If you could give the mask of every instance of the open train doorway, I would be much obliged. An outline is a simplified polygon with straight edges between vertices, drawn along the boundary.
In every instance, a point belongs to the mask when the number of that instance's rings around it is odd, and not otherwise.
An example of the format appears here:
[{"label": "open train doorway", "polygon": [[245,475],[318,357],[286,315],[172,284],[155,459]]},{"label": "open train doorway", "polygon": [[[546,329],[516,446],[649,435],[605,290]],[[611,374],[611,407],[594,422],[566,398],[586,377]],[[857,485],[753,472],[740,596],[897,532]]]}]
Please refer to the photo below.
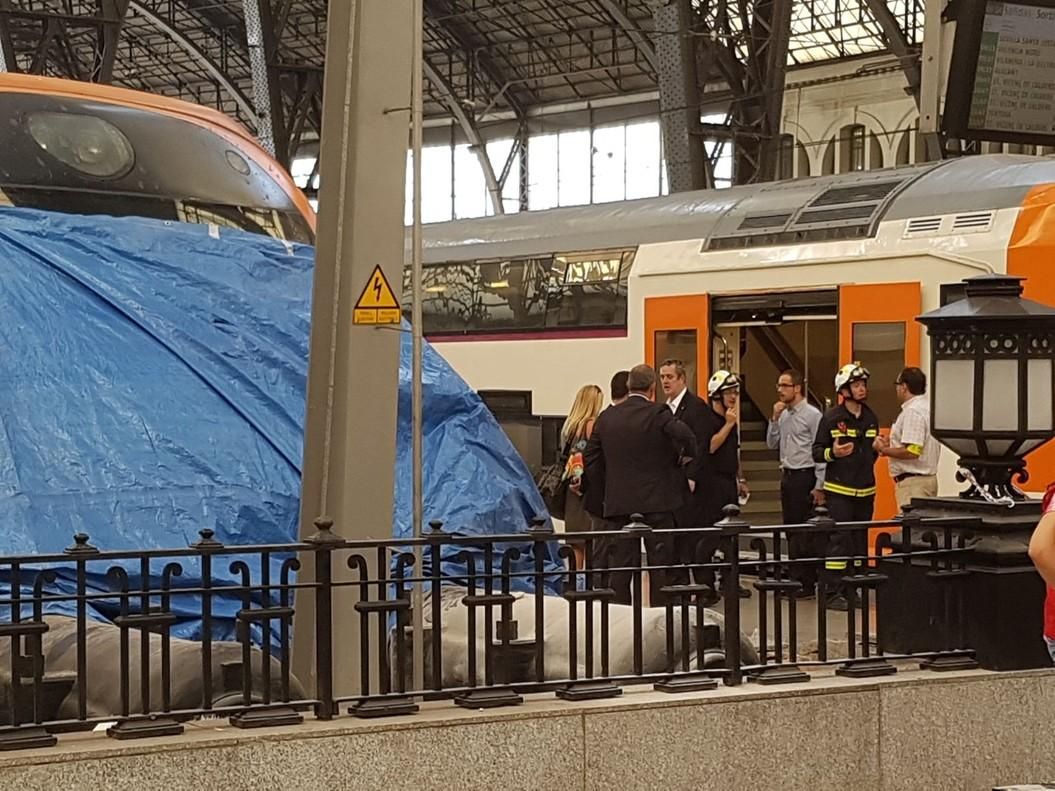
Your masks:
[{"label": "open train doorway", "polygon": [[807,399],[822,411],[831,405],[833,396],[830,380],[839,366],[838,289],[827,289],[766,294],[714,295],[711,299],[712,370],[725,369],[738,372],[743,378],[741,413],[742,468],[752,493],[751,498],[744,510],[744,517],[753,524],[777,524],[781,523],[779,456],[765,445],[765,432],[776,396],[775,384],[781,372],[788,369],[798,370],[805,376]]}]

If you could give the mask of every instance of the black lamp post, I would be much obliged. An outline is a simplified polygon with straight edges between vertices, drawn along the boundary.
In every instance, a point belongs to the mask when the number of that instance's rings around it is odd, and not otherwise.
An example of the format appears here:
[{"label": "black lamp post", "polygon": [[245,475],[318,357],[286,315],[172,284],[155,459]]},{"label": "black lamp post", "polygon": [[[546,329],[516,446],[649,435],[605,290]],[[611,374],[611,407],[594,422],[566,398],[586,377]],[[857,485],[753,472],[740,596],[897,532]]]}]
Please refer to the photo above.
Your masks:
[{"label": "black lamp post", "polygon": [[1055,394],[1055,308],[1022,298],[1022,278],[1004,275],[985,275],[964,280],[965,298],[918,317],[931,338],[931,407],[933,436],[959,456],[958,479],[972,484],[960,497],[1008,504],[1026,499],[1011,480],[1027,481],[1024,456],[1055,436],[1053,401]]},{"label": "black lamp post", "polygon": [[[959,497],[914,498],[905,518],[945,517],[961,523],[947,537],[953,547],[963,540],[972,550],[965,573],[959,573],[955,597],[963,605],[964,625],[963,648],[973,649],[982,668],[1000,670],[1051,666],[1041,635],[1044,586],[1028,557],[1027,546],[1040,515],[1039,500],[1027,498],[1013,483],[1026,481],[1025,456],[1055,436],[1055,308],[1022,298],[1022,278],[1003,275],[987,275],[964,280],[965,298],[918,317],[931,338],[931,420],[933,436],[959,456],[958,478],[971,484]],[[880,628],[886,650],[909,652],[931,650],[940,613],[951,613],[953,589],[937,584],[945,573],[926,560],[889,564],[889,582],[880,592],[880,606],[899,617],[882,619]],[[902,531],[894,545],[912,544],[912,549],[929,549],[927,528]]]}]

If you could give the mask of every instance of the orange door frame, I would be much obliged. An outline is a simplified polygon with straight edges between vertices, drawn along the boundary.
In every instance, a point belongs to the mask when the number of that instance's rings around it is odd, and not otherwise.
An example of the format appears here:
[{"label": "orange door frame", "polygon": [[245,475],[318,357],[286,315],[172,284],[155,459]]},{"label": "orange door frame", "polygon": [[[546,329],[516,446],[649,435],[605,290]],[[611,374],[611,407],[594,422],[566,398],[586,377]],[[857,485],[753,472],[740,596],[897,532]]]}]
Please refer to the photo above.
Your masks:
[{"label": "orange door frame", "polygon": [[697,388],[701,388],[709,376],[711,336],[710,328],[709,297],[706,293],[697,295],[654,297],[646,298],[644,302],[645,347],[644,352],[645,362],[654,368],[663,360],[656,360],[656,334],[664,331],[695,330],[697,334]]},{"label": "orange door frame", "polygon": [[[1025,278],[1023,297],[1055,306],[1055,277],[1052,272],[1052,262],[1055,258],[1055,185],[1043,185],[1033,189],[1024,200],[1010,239],[1007,257],[1007,273]],[[1043,492],[1048,484],[1055,480],[1055,442],[1049,442],[1027,456],[1027,470],[1030,476],[1028,481],[1019,485],[1026,491]]]}]

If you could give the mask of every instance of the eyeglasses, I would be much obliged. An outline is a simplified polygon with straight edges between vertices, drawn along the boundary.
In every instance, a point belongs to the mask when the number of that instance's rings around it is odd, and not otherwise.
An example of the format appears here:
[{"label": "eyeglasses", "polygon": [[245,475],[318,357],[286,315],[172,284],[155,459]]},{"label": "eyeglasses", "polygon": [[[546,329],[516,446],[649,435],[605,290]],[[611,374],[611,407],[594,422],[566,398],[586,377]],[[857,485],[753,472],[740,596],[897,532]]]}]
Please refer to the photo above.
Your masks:
[{"label": "eyeglasses", "polygon": [[796,386],[796,385],[789,383],[777,383],[777,388],[779,389],[788,388],[792,388]]}]

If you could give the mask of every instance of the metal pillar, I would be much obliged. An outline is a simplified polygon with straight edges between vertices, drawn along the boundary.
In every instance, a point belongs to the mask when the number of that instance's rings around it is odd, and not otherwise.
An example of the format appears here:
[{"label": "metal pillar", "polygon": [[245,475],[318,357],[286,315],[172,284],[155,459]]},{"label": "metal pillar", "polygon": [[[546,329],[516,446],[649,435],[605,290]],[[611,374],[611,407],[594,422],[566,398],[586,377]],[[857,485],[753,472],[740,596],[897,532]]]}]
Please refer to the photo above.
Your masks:
[{"label": "metal pillar", "polygon": [[283,103],[278,71],[276,66],[277,50],[270,0],[243,0],[247,41],[257,117],[257,136],[262,146],[288,167],[288,139],[283,116]]},{"label": "metal pillar", "polygon": [[9,18],[5,12],[11,10],[11,0],[0,0],[0,72],[18,72],[10,26]]},{"label": "metal pillar", "polygon": [[104,84],[110,84],[113,79],[113,74],[121,32],[121,28],[129,7],[129,0],[97,0],[97,10],[100,18],[112,21],[112,24],[104,25],[99,33],[90,79],[94,82]]},{"label": "metal pillar", "polygon": [[[752,7],[748,52],[743,96],[735,101],[733,115],[736,132],[734,167],[735,184],[744,184],[774,180],[777,175],[783,103],[790,31],[792,0],[755,0]],[[746,8],[751,0],[739,0],[743,5],[742,16],[747,19]]]},{"label": "metal pillar", "polygon": [[653,8],[654,33],[657,67],[657,80],[660,98],[660,114],[669,187],[671,192],[687,191],[713,186],[713,179],[708,178],[708,169],[700,123],[697,73],[694,40],[690,29],[693,16],[691,0],[668,0]]},{"label": "metal pillar", "polygon": [[917,152],[917,161],[931,161],[940,160],[943,155],[943,143],[940,131],[940,115],[943,63],[945,59],[943,49],[943,33],[942,4],[928,1],[925,5],[924,30],[921,64],[920,101],[919,105],[920,115],[919,129],[924,151]]},{"label": "metal pillar", "polygon": [[[334,531],[345,539],[388,538],[392,532],[398,373],[400,334],[398,329],[352,325],[353,306],[377,264],[397,292],[403,282],[404,240],[404,184],[409,127],[412,51],[412,0],[333,0],[329,5],[321,162],[322,183],[313,297],[300,531],[302,539],[313,534],[312,520],[325,513],[334,519]],[[356,694],[359,682],[359,643],[350,608],[355,595],[347,588],[334,597],[334,688],[338,695]],[[314,680],[313,601],[305,595],[297,606],[293,653],[294,671],[302,680]],[[303,581],[315,579],[309,552],[300,577]],[[341,563],[335,563],[334,577],[348,573]]]}]

